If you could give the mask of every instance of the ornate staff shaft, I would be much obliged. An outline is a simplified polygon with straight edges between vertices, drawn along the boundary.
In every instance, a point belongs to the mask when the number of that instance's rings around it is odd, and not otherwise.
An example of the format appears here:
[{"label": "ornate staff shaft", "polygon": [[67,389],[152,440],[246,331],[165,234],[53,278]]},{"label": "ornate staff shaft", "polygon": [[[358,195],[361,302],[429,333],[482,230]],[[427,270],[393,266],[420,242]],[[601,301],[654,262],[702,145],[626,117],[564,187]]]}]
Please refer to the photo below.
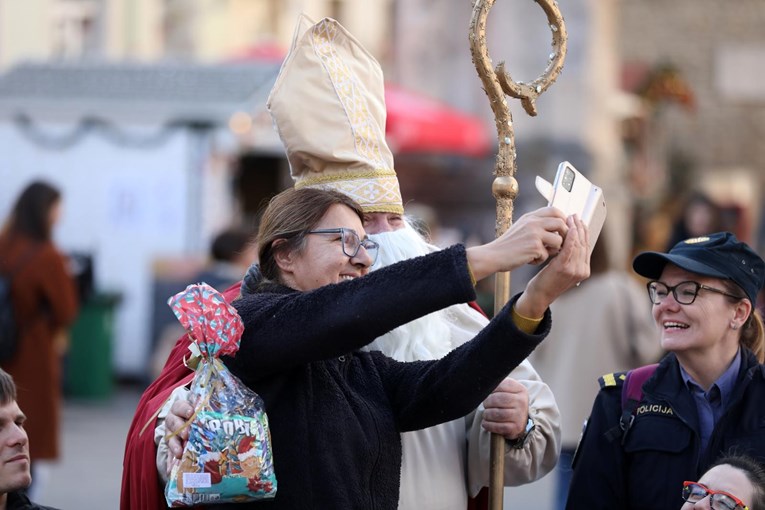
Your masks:
[{"label": "ornate staff shaft", "polygon": [[[529,84],[514,82],[504,68],[503,62],[493,69],[486,42],[486,20],[495,0],[476,0],[473,8],[469,32],[470,47],[473,61],[488,97],[494,115],[498,137],[498,151],[494,172],[495,178],[492,184],[492,192],[496,202],[495,236],[500,237],[512,224],[513,203],[519,191],[517,181],[514,176],[516,168],[516,153],[512,117],[505,95],[519,99],[525,111],[532,116],[536,115],[535,99],[556,80],[563,66],[567,45],[567,36],[564,21],[555,0],[535,0],[546,13],[553,38],[552,50],[545,72]],[[489,510],[502,510],[504,491],[504,457],[505,441],[501,435],[492,434],[489,497]],[[509,300],[510,282],[510,272],[496,274],[494,300],[495,315]]]}]

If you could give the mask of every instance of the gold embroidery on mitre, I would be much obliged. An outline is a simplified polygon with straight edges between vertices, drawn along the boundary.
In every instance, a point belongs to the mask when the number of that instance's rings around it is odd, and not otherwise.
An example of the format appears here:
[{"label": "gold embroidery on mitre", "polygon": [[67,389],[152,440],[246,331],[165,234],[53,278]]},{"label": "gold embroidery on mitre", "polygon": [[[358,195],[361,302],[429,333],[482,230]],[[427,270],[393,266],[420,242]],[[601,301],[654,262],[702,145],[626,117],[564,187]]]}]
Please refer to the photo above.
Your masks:
[{"label": "gold embroidery on mitre", "polygon": [[336,190],[348,196],[357,202],[365,212],[386,212],[403,214],[403,207],[400,197],[399,184],[395,174],[392,170],[384,171],[352,172],[340,174],[332,174],[306,178],[296,183],[295,188],[310,187]]},{"label": "gold embroidery on mitre", "polygon": [[378,127],[371,117],[366,97],[355,77],[337,53],[333,43],[337,32],[337,25],[324,20],[315,26],[312,32],[315,50],[330,78],[332,84],[348,119],[353,133],[355,149],[359,155],[369,162],[373,168],[383,168],[387,167],[380,150],[380,140],[383,135],[379,131]]},{"label": "gold embroidery on mitre", "polygon": [[710,240],[710,238],[708,237],[695,237],[697,238],[692,238],[684,240],[684,244],[695,244],[705,242]]}]

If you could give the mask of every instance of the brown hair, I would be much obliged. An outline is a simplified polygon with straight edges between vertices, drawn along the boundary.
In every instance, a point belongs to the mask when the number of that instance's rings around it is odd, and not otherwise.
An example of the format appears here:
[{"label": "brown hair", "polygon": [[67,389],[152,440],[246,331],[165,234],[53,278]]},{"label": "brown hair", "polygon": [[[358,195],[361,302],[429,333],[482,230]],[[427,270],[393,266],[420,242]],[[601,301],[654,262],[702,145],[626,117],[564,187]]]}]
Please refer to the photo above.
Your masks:
[{"label": "brown hair", "polygon": [[21,192],[12,210],[5,229],[11,234],[21,234],[38,241],[48,241],[51,237],[51,225],[49,221],[50,211],[61,199],[61,194],[57,188],[43,181],[35,181],[30,184]]},{"label": "brown hair", "polygon": [[216,261],[233,262],[244,252],[248,250],[253,238],[253,233],[244,229],[234,228],[229,228],[217,234],[212,243],[210,249],[211,258]]},{"label": "brown hair", "polygon": [[0,405],[6,405],[16,400],[16,387],[12,376],[0,368]]},{"label": "brown hair", "polygon": [[[337,191],[312,188],[302,188],[300,189],[289,189],[280,193],[271,199],[262,215],[258,235],[258,249],[261,275],[267,280],[280,281],[279,269],[274,256],[276,252],[293,250],[299,253],[304,249],[306,233],[315,227],[333,204],[344,205],[353,210],[363,222],[363,212],[359,204],[349,197]],[[273,248],[273,242],[283,238],[285,242]]]},{"label": "brown hair", "polygon": [[[741,328],[740,343],[754,353],[760,363],[765,362],[765,327],[761,316],[754,303],[752,303],[752,309],[750,314]],[[745,294],[741,287],[731,280],[722,280],[722,284],[728,293],[738,295]],[[726,298],[732,303],[736,303],[741,299],[749,299],[745,297],[739,299],[731,297]]]}]

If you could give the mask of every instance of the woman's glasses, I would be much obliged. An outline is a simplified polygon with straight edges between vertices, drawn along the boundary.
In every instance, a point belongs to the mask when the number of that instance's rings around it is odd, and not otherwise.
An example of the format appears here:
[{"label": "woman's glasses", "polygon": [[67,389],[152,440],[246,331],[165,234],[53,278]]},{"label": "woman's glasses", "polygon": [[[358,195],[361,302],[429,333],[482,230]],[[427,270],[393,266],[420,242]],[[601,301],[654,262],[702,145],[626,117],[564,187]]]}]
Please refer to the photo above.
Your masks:
[{"label": "woman's glasses", "polygon": [[362,245],[372,259],[372,266],[376,262],[379,251],[379,244],[369,239],[361,240],[354,230],[343,228],[332,228],[330,229],[319,229],[306,232],[309,234],[340,234],[342,241],[342,249],[344,254],[351,258],[355,257],[359,250]]},{"label": "woman's glasses", "polygon": [[671,287],[660,281],[654,280],[647,283],[649,297],[652,303],[656,305],[660,304],[671,292],[676,300],[679,304],[688,305],[692,304],[695,300],[700,290],[704,290],[720,294],[738,299],[744,299],[742,297],[692,281],[685,281]]},{"label": "woman's glasses", "polygon": [[710,505],[713,510],[750,510],[743,501],[729,493],[710,489],[704,485],[697,482],[687,481],[683,482],[682,496],[683,500],[687,502],[694,503],[698,502],[710,495]]}]

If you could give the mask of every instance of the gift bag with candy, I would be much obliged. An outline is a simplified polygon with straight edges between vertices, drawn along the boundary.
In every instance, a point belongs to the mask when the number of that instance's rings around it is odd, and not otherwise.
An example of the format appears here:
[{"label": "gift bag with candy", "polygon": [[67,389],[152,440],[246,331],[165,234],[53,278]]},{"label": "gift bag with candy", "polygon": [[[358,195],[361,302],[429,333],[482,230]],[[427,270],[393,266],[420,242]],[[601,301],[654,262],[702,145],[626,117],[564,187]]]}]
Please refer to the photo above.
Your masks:
[{"label": "gift bag with candy", "polygon": [[244,326],[235,309],[227,303],[219,293],[206,284],[191,285],[168,300],[168,304],[200,350],[201,358],[192,381],[189,398],[195,412],[186,424],[189,428],[189,437],[180,460],[175,461],[164,493],[169,507],[176,507],[210,503],[224,503],[243,502],[273,498],[277,488],[274,470],[270,434],[264,403],[259,396],[228,371],[218,357],[222,355],[234,356],[238,348]]}]

